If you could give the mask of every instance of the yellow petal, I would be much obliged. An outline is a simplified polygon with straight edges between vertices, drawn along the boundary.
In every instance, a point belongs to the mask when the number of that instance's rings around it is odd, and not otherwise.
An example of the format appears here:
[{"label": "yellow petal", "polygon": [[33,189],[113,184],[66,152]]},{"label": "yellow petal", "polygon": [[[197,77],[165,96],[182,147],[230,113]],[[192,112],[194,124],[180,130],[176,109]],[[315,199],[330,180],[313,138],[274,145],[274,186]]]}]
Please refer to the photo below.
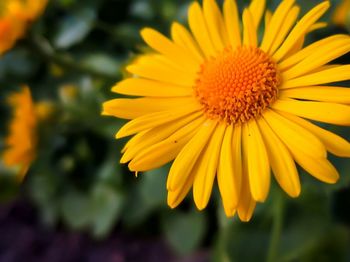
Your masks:
[{"label": "yellow petal", "polygon": [[[243,156],[242,161],[243,159],[242,179],[241,192],[239,202],[237,209],[237,212],[239,217],[241,221],[246,222],[250,221],[250,220],[252,216],[256,205],[256,201],[253,198],[250,189],[250,187],[248,175],[248,157],[249,153],[246,146],[243,144],[242,148]],[[244,142],[244,139],[242,139],[242,142]]]},{"label": "yellow petal", "polygon": [[302,152],[309,155],[321,158],[326,158],[327,154],[326,150],[323,144],[319,139],[306,129],[295,123],[289,120],[277,113],[269,109],[264,112],[263,116],[272,129],[280,138],[285,144],[290,144],[297,149]]},{"label": "yellow petal", "polygon": [[177,190],[185,185],[187,179],[191,173],[195,163],[210,139],[213,132],[217,125],[216,121],[208,120],[202,124],[198,131],[195,135],[184,147],[178,155],[175,160],[170,170],[167,182],[167,189],[171,191]]},{"label": "yellow petal", "polygon": [[308,73],[320,67],[341,56],[349,52],[350,50],[350,37],[346,37],[348,38],[337,39],[325,45],[321,45],[317,48],[315,48],[311,54],[300,62],[295,65],[281,74],[284,80],[292,79]]},{"label": "yellow petal", "polygon": [[320,29],[324,28],[328,26],[328,23],[324,22],[318,22],[311,26],[309,32],[312,32],[317,30]]},{"label": "yellow petal", "polygon": [[272,12],[270,10],[266,10],[265,15],[265,28],[268,28],[271,21],[272,16]]},{"label": "yellow petal", "polygon": [[337,171],[331,163],[325,158],[319,158],[307,155],[304,153],[300,151],[294,149],[292,145],[287,145],[289,148],[294,158],[302,168],[316,178],[321,181],[329,184],[333,184],[337,182],[339,178],[339,175]]},{"label": "yellow petal", "polygon": [[[137,145],[139,141],[140,143],[141,141],[141,137],[143,137],[147,132],[148,131],[144,131],[142,132],[141,132],[137,134],[130,139],[129,140],[124,146],[121,151],[122,154],[123,152],[123,154],[134,145]],[[125,161],[125,162],[121,160],[120,163],[125,163],[129,161],[130,160]]]},{"label": "yellow petal", "polygon": [[200,107],[197,102],[188,105],[184,108],[174,109],[167,111],[163,111],[145,115],[137,118],[130,121],[121,128],[118,132],[116,136],[117,139],[135,134],[139,132],[143,131],[171,122],[175,120],[180,119],[196,111],[200,110]]},{"label": "yellow petal", "polygon": [[285,0],[283,1],[282,1],[273,14],[267,28],[265,28],[265,32],[263,38],[260,48],[264,51],[268,53],[275,39],[279,34],[280,28],[282,27],[286,17],[289,11],[292,7],[295,1],[296,0]]},{"label": "yellow petal", "polygon": [[300,10],[301,9],[297,6],[294,6],[289,12],[284,21],[283,20],[283,25],[280,29],[273,42],[270,50],[269,51],[270,54],[273,54],[280,46],[283,42],[287,35],[288,34],[295,23],[298,17]]},{"label": "yellow petal", "polygon": [[243,125],[243,145],[248,152],[247,158],[248,167],[248,171],[249,181],[251,193],[255,201],[262,202],[266,200],[269,191],[270,185],[270,171],[269,160],[267,155],[266,148],[259,129],[254,119]]},{"label": "yellow petal", "polygon": [[252,16],[255,28],[257,29],[259,27],[261,19],[265,10],[266,0],[252,0],[250,6],[249,5],[249,10]]},{"label": "yellow petal", "polygon": [[313,54],[315,50],[322,46],[326,46],[336,41],[343,39],[347,39],[350,38],[346,35],[338,34],[320,40],[313,43],[307,46],[301,50],[290,56],[279,63],[278,67],[280,71],[284,71],[302,61],[306,58]]},{"label": "yellow petal", "polygon": [[193,89],[186,87],[171,84],[167,83],[140,78],[129,78],[117,83],[112,89],[113,92],[126,95],[140,96],[163,97],[189,96],[193,95]]},{"label": "yellow petal", "polygon": [[226,28],[231,46],[234,48],[234,47],[241,46],[241,41],[242,43],[241,37],[240,24],[237,5],[235,0],[225,0],[224,3],[223,9],[224,17]]},{"label": "yellow petal", "polygon": [[160,33],[153,29],[149,28],[146,28],[141,31],[141,35],[145,42],[151,47],[158,52],[164,55],[181,66],[188,70],[195,71],[199,67],[200,63],[197,62],[195,56],[192,55],[192,53],[188,52],[182,47],[177,45]]},{"label": "yellow petal", "polygon": [[126,163],[133,159],[137,155],[142,154],[143,151],[152,146],[166,139],[173,134],[178,130],[186,126],[190,122],[194,121],[202,115],[201,111],[196,113],[191,114],[182,118],[159,126],[137,134],[129,140],[123,149],[123,155],[120,162],[122,163]]},{"label": "yellow petal", "polygon": [[275,109],[280,111],[290,113],[299,116],[317,121],[339,125],[350,126],[350,106],[340,104],[324,102],[305,101],[291,100],[283,100],[279,99],[279,100],[272,104],[271,107]]},{"label": "yellow petal", "polygon": [[221,51],[225,48],[227,43],[224,40],[224,34],[226,37],[227,33],[224,24],[223,18],[220,10],[215,0],[204,0],[203,3],[203,12],[207,27],[214,46],[216,50],[217,51]]},{"label": "yellow petal", "polygon": [[273,56],[273,57],[277,62],[281,60],[293,47],[297,41],[307,33],[312,25],[326,12],[330,5],[329,1],[325,1],[315,7],[311,10],[298,22],[282,45]]},{"label": "yellow petal", "polygon": [[166,83],[182,86],[189,87],[193,87],[196,81],[197,77],[196,73],[186,72],[170,67],[166,64],[160,62],[154,59],[149,59],[149,63],[144,63],[146,62],[140,63],[132,64],[126,67],[126,69],[128,72],[137,76]]},{"label": "yellow petal", "polygon": [[242,166],[241,135],[241,126],[239,125],[233,127],[233,125],[229,125],[226,130],[222,144],[217,175],[218,184],[224,208],[226,215],[230,217],[234,216],[237,206],[238,206],[241,189],[242,173]]},{"label": "yellow petal", "polygon": [[264,139],[268,154],[270,163],[275,177],[278,183],[281,187],[289,196],[294,197],[299,196],[301,189],[299,177],[298,172],[293,159],[290,153],[286,147],[277,136],[263,118],[260,118],[258,121],[259,126]]},{"label": "yellow petal", "polygon": [[176,22],[175,21],[172,25],[171,29],[171,33],[173,41],[178,45],[186,49],[193,54],[193,55],[199,63],[203,63],[204,61],[204,56],[197,43],[193,38],[193,37],[187,29],[182,25]]},{"label": "yellow petal", "polygon": [[119,118],[128,119],[132,119],[146,115],[152,113],[168,110],[170,109],[183,107],[190,103],[193,103],[193,98],[140,98],[135,99],[114,99],[103,103],[103,115],[114,116]]},{"label": "yellow petal", "polygon": [[159,68],[166,67],[168,71],[169,70],[175,71],[172,73],[190,75],[196,74],[199,69],[197,69],[193,68],[193,70],[189,70],[178,64],[171,59],[161,54],[155,53],[147,53],[142,55],[141,55],[134,59],[132,64],[130,65],[137,65],[145,67],[150,67],[152,68],[157,67],[161,67]]},{"label": "yellow petal", "polygon": [[302,35],[295,43],[291,49],[287,53],[285,56],[287,58],[294,55],[294,54],[298,52],[303,48],[307,34],[313,31],[323,27],[327,26],[327,23],[319,22],[314,24],[309,28],[309,29],[306,34]]},{"label": "yellow petal", "polygon": [[309,87],[304,87],[287,89],[281,90],[280,95],[280,99],[287,98],[294,98],[304,100],[318,101],[336,103],[346,104],[350,104],[350,88],[345,87],[323,86],[313,86]]},{"label": "yellow petal", "polygon": [[174,133],[164,140],[150,146],[144,149],[136,155],[134,159],[129,163],[129,169],[132,171],[146,171],[158,168],[171,161],[176,157],[181,150],[191,139],[197,131],[199,126],[205,121],[204,116],[191,122]]},{"label": "yellow petal", "polygon": [[287,53],[285,56],[285,58],[289,57],[300,51],[303,47],[305,42],[305,36],[300,37],[298,40],[297,40],[293,46]]},{"label": "yellow petal", "polygon": [[256,47],[258,43],[257,35],[257,31],[254,25],[254,21],[253,20],[252,15],[249,10],[249,9],[246,8],[243,13],[243,44],[247,46],[252,46]]},{"label": "yellow petal", "polygon": [[315,125],[308,121],[296,116],[287,113],[283,113],[283,116],[298,124],[308,130],[321,140],[321,142],[325,145],[326,149],[335,155],[342,157],[350,157],[350,143],[341,137],[333,133]]},{"label": "yellow petal", "polygon": [[288,132],[289,130],[286,124],[288,120],[289,125],[293,125],[297,126],[301,128],[302,127],[276,113],[271,110],[267,110],[264,115],[264,118],[276,134],[283,142],[288,148],[293,157],[303,169],[304,169],[309,173],[320,180],[327,183],[334,183],[338,180],[339,176],[336,170],[329,162],[326,158],[325,154],[314,150],[310,150],[310,144],[304,143],[297,137]]},{"label": "yellow petal", "polygon": [[285,81],[280,87],[282,89],[310,86],[330,83],[343,81],[348,80],[350,79],[350,65],[344,65],[335,67],[323,70],[293,79]]},{"label": "yellow petal", "polygon": [[183,200],[186,196],[190,190],[193,184],[194,178],[194,174],[189,174],[189,176],[187,177],[185,182],[183,186],[176,189],[177,190],[172,191],[168,191],[167,202],[170,207],[173,208],[177,207]]},{"label": "yellow petal", "polygon": [[203,210],[207,206],[212,190],[213,184],[215,177],[219,160],[222,142],[224,135],[226,127],[226,123],[220,123],[216,128],[213,133],[211,138],[206,148],[202,151],[202,155],[198,159],[194,167],[193,172],[194,176],[193,193],[194,200],[196,205],[199,210]]},{"label": "yellow petal", "polygon": [[190,28],[201,49],[207,58],[217,55],[216,54],[215,48],[209,34],[208,28],[207,28],[203,13],[201,8],[198,2],[194,2],[190,7],[189,9],[188,20]]}]

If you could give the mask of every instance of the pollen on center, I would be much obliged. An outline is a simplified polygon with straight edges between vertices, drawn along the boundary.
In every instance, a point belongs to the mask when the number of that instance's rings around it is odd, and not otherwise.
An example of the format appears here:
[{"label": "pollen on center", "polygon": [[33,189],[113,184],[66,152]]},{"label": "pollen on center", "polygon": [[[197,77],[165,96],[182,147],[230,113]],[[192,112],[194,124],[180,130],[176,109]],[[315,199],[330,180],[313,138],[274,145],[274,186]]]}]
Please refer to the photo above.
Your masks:
[{"label": "pollen on center", "polygon": [[280,83],[279,75],[276,67],[276,63],[264,52],[260,48],[243,46],[235,49],[227,48],[217,56],[208,60],[203,64],[199,73],[195,87],[195,95],[203,106],[205,112],[210,118],[223,120],[230,124],[237,124],[245,122],[253,118],[259,117],[268,106],[275,101],[278,95],[278,87]]}]

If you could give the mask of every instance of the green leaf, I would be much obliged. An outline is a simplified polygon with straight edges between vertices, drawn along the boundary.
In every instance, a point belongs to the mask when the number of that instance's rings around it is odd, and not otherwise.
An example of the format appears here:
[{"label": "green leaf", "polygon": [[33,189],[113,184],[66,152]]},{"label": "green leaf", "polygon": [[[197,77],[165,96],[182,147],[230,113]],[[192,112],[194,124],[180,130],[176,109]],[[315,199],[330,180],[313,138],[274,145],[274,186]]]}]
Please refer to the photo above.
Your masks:
[{"label": "green leaf", "polygon": [[19,186],[18,181],[15,176],[11,175],[12,174],[7,174],[5,170],[2,170],[1,165],[0,166],[0,203],[5,203],[13,200],[18,196],[20,184]]},{"label": "green leaf", "polygon": [[135,180],[134,187],[129,191],[128,198],[128,212],[125,213],[123,219],[124,223],[129,227],[134,227],[144,222],[151,213],[157,211],[157,208],[166,207],[166,181],[168,169],[167,166],[161,168],[143,173],[136,178],[133,179]]},{"label": "green leaf", "polygon": [[316,245],[322,235],[322,231],[321,229],[325,227],[321,222],[316,219],[305,218],[297,220],[295,218],[295,223],[285,230],[280,243],[280,251],[281,261],[293,261],[293,259],[297,259]]},{"label": "green leaf", "polygon": [[85,8],[78,11],[74,14],[65,17],[59,25],[58,31],[54,39],[54,43],[55,47],[62,49],[66,49],[80,42],[88,35],[92,28],[92,26],[96,16],[95,10],[89,8]]},{"label": "green leaf", "polygon": [[270,233],[269,229],[265,229],[257,226],[257,224],[252,221],[248,223],[236,222],[231,227],[227,228],[227,234],[226,238],[227,250],[230,260],[231,261],[241,261],[242,257],[246,261],[262,261],[266,256],[267,251],[270,238]]},{"label": "green leaf", "polygon": [[155,15],[154,9],[153,11],[150,1],[137,0],[139,1],[134,1],[134,2],[131,7],[131,12],[130,10],[131,15],[136,16],[134,17],[139,17],[143,19],[148,19],[146,20],[152,19]]},{"label": "green leaf", "polygon": [[59,215],[59,205],[58,200],[56,196],[58,188],[59,183],[57,178],[49,173],[36,173],[31,176],[29,176],[27,185],[29,188],[30,197],[39,208],[40,216],[41,219],[45,224],[53,226],[57,222]]},{"label": "green leaf", "polygon": [[178,253],[182,255],[188,254],[192,252],[199,247],[202,241],[206,231],[206,220],[205,213],[200,213],[195,210],[188,213],[176,212],[172,212],[167,215],[163,217],[163,229],[166,238],[171,247]]},{"label": "green leaf", "polygon": [[115,224],[121,213],[122,208],[124,203],[124,195],[107,185],[102,184],[95,187],[92,192],[91,197],[92,213],[93,211],[92,220],[92,232],[95,237],[101,238],[106,236],[110,231]]},{"label": "green leaf", "polygon": [[72,229],[79,230],[87,228],[90,223],[91,219],[91,210],[90,206],[89,199],[86,195],[77,191],[72,190],[65,194],[62,198],[61,203],[61,207],[62,215],[64,220]]},{"label": "green leaf", "polygon": [[102,72],[108,74],[118,76],[120,68],[120,65],[117,60],[113,59],[109,56],[105,54],[99,53],[94,53],[87,56],[83,59],[80,62],[88,68],[94,70],[98,72]]},{"label": "green leaf", "polygon": [[140,191],[141,197],[146,205],[154,207],[155,206],[166,206],[166,194],[167,196],[166,187],[166,182],[168,169],[165,167],[146,172],[141,175],[139,179],[140,187]]}]

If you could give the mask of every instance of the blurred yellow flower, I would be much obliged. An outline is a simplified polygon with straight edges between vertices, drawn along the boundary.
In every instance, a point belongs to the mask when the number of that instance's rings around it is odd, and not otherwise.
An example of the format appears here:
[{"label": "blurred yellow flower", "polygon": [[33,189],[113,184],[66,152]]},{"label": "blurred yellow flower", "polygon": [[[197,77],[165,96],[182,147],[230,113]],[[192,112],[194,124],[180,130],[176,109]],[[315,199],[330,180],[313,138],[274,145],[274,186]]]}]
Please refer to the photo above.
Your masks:
[{"label": "blurred yellow flower", "polygon": [[1,0],[3,1],[0,6],[0,55],[12,48],[16,41],[23,36],[28,25],[39,16],[40,16],[47,4],[47,0]]},{"label": "blurred yellow flower", "polygon": [[19,169],[18,174],[19,181],[23,179],[36,155],[37,135],[36,129],[37,125],[37,117],[34,105],[32,100],[30,91],[28,87],[23,87],[20,92],[12,94],[8,99],[9,103],[13,110],[13,116],[9,126],[9,133],[5,140],[6,148],[3,154],[3,160],[5,165],[9,167],[14,167]]},{"label": "blurred yellow flower", "polygon": [[238,9],[235,0],[225,0],[222,12],[214,0],[204,0],[202,7],[197,1],[190,5],[188,19],[190,31],[177,22],[172,24],[170,40],[155,30],[147,28],[141,31],[142,38],[155,52],[143,56],[126,68],[133,76],[118,83],[113,87],[112,92],[138,98],[119,98],[104,103],[103,114],[131,120],[118,131],[117,138],[134,135],[125,146],[121,163],[129,163],[129,170],[137,172],[154,169],[174,160],[169,173],[167,183],[169,207],[175,208],[193,187],[194,204],[201,210],[207,206],[215,179],[217,181],[226,215],[234,216],[236,212],[242,221],[250,220],[257,202],[265,202],[269,192],[272,168],[275,179],[288,195],[295,198],[300,194],[301,186],[295,162],[317,179],[330,184],[335,183],[339,177],[338,172],[327,159],[327,151],[341,157],[350,157],[350,145],[346,140],[304,119],[339,125],[350,126],[350,89],[331,86],[327,84],[350,79],[350,65],[327,65],[333,60],[350,51],[350,37],[346,35],[333,35],[304,47],[304,38],[311,31],[324,25],[317,22],[330,6],[329,0],[323,2],[298,19],[300,8],[293,0],[284,0],[273,13],[266,12],[263,37],[260,42],[258,35],[260,23],[265,12],[265,0],[253,0],[243,12],[241,29]]},{"label": "blurred yellow flower", "polygon": [[74,102],[77,98],[79,93],[79,89],[77,85],[73,84],[66,84],[59,87],[59,96],[62,102],[68,104]]},{"label": "blurred yellow flower", "polygon": [[350,14],[350,0],[343,0],[337,7],[333,15],[333,20],[334,24],[341,26],[345,26],[347,21]]},{"label": "blurred yellow flower", "polygon": [[38,121],[43,122],[43,121],[47,121],[55,112],[55,105],[53,102],[49,101],[42,101],[35,104],[35,110],[37,117]]}]

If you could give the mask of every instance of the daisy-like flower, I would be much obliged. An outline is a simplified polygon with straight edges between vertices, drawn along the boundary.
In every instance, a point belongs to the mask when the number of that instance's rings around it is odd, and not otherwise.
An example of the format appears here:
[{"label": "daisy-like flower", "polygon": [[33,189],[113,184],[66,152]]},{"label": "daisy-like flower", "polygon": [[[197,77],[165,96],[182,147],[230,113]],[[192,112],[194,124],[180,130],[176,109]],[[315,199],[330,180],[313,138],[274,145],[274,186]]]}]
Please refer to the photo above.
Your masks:
[{"label": "daisy-like flower", "polygon": [[8,135],[5,139],[6,148],[3,154],[3,161],[6,166],[11,167],[18,168],[18,176],[19,180],[23,179],[36,155],[37,135],[36,131],[37,123],[37,117],[35,107],[32,100],[30,91],[28,87],[23,87],[21,91],[10,96],[8,101],[13,111],[13,116],[9,126],[9,131]]},{"label": "daisy-like flower", "polygon": [[12,48],[16,41],[21,38],[24,34],[29,23],[33,22],[37,17],[41,15],[47,4],[48,0],[2,0],[0,4],[0,55],[5,52]]},{"label": "daisy-like flower", "polygon": [[334,24],[341,26],[346,26],[346,25],[350,18],[350,0],[342,0],[342,1],[337,7],[334,12],[333,16],[333,20]]},{"label": "daisy-like flower", "polygon": [[350,119],[350,89],[332,86],[327,84],[350,79],[350,65],[327,65],[333,60],[350,51],[350,37],[346,35],[333,35],[304,47],[304,39],[310,31],[324,25],[317,22],[330,6],[329,0],[323,2],[298,19],[300,9],[294,0],[284,0],[273,13],[265,12],[265,29],[260,41],[258,32],[265,8],[265,1],[253,0],[242,14],[242,29],[235,0],[225,0],[221,11],[215,0],[203,0],[203,7],[195,1],[189,8],[188,21],[190,30],[175,22],[171,29],[171,40],[154,30],[147,28],[141,31],[142,38],[155,52],[145,54],[126,68],[133,76],[116,84],[112,90],[119,94],[138,97],[114,99],[104,104],[104,114],[131,120],[118,131],[116,138],[134,135],[125,146],[121,163],[129,163],[129,170],[137,172],[154,169],[174,160],[167,179],[168,205],[173,208],[179,204],[193,187],[194,202],[200,211],[207,206],[215,180],[217,181],[226,215],[233,216],[237,213],[242,221],[249,221],[257,202],[264,202],[268,195],[272,170],[275,178],[283,190],[292,197],[298,197],[301,189],[296,163],[317,179],[326,183],[335,183],[340,175],[327,159],[327,151],[342,157],[350,157],[350,144],[342,138],[307,120],[349,126]]}]

